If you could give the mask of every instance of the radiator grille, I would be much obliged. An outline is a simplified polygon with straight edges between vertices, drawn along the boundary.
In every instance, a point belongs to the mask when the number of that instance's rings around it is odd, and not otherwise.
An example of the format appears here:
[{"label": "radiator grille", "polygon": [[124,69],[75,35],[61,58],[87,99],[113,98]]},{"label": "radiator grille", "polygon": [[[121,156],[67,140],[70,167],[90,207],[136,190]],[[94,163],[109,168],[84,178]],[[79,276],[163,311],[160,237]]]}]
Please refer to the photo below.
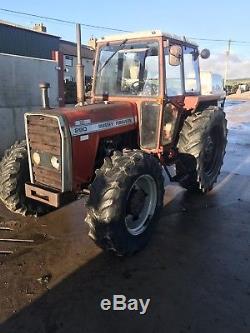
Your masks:
[{"label": "radiator grille", "polygon": [[[57,119],[55,118],[42,115],[29,115],[27,118],[27,132],[31,158],[32,168],[34,183],[37,183],[60,190],[62,189],[61,154],[62,147],[60,142],[62,141]],[[60,162],[60,166],[58,170],[53,167],[51,163],[51,159],[53,156],[57,157]],[[38,164],[34,163],[32,156],[36,151],[40,157],[40,163]]]}]

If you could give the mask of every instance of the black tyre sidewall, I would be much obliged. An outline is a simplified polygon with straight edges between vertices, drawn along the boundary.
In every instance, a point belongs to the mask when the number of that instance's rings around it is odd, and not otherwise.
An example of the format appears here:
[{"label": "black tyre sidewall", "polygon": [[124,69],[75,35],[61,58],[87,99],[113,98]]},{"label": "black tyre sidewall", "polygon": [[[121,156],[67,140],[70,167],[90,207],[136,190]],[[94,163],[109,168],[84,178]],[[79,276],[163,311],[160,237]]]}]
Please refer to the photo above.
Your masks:
[{"label": "black tyre sidewall", "polygon": [[[19,213],[23,215],[41,215],[50,211],[52,209],[48,206],[40,203],[32,199],[26,197],[25,190],[25,183],[30,180],[29,169],[28,156],[26,142],[25,140],[21,141],[22,142],[17,141],[11,148],[6,151],[4,156],[0,164],[0,171],[1,175],[0,184],[0,197],[2,201],[8,209],[15,213]],[[15,165],[17,166],[13,167],[10,165]],[[11,181],[15,180],[15,182]]]},{"label": "black tyre sidewall", "polygon": [[[129,252],[133,253],[142,248],[147,244],[152,234],[156,224],[161,207],[159,203],[162,200],[160,191],[161,185],[152,173],[150,169],[146,168],[141,170],[138,174],[131,177],[125,177],[124,181],[127,185],[127,189],[120,198],[120,201],[117,207],[121,207],[120,211],[117,215],[116,219],[112,223],[112,233],[116,234],[116,247],[121,249],[128,248]],[[157,198],[155,210],[153,215],[149,221],[147,221],[148,224],[146,228],[142,233],[138,235],[131,235],[127,229],[125,222],[126,212],[126,205],[129,193],[131,188],[136,180],[143,175],[150,175],[155,181],[156,186],[157,190]]]},{"label": "black tyre sidewall", "polygon": [[30,180],[29,169],[28,158],[28,154],[24,159],[20,161],[20,173],[17,181],[18,181],[19,184],[18,189],[18,194],[20,197],[20,199],[21,203],[25,203],[26,200],[27,202],[27,198],[25,194],[25,183]]},{"label": "black tyre sidewall", "polygon": [[[225,153],[227,130],[225,124],[224,118],[224,114],[220,110],[216,110],[213,114],[207,127],[202,135],[202,146],[200,154],[198,158],[198,166],[197,170],[199,181],[202,187],[206,190],[210,190],[213,186],[214,182],[215,183],[220,172],[221,167],[223,163],[223,160]],[[205,172],[204,167],[204,156],[206,140],[207,137],[215,127],[219,128],[221,132],[221,138],[220,147],[217,147],[217,151],[219,148],[218,157],[213,172],[209,175]]]},{"label": "black tyre sidewall", "polygon": [[[1,178],[1,190],[0,196],[3,202],[7,208],[15,212],[19,209],[26,208],[26,202],[27,200],[25,196],[25,184],[29,179],[29,171],[27,150],[25,140],[20,142],[16,142],[11,148],[6,151],[4,156],[1,162],[1,177],[2,177],[2,173],[4,174],[3,179]],[[4,185],[13,179],[16,179],[16,185],[6,188]],[[15,162],[18,166],[13,172],[10,172],[10,165]],[[12,206],[11,199],[14,195],[18,203]],[[8,195],[8,198],[4,199],[2,198]],[[7,194],[10,189],[11,194]]]},{"label": "black tyre sidewall", "polygon": [[[227,140],[227,123],[223,109],[211,106],[201,112],[199,112],[187,117],[185,121],[179,137],[178,147],[180,155],[180,159],[181,163],[176,162],[177,174],[179,174],[180,178],[179,182],[181,186],[192,192],[199,192],[204,193],[210,191],[217,180],[223,161]],[[220,153],[215,164],[214,171],[209,174],[208,175],[204,167],[204,159],[206,140],[212,129],[217,126],[220,130],[221,134],[221,140]],[[182,164],[186,167],[186,173],[184,172],[182,167],[179,166]]]},{"label": "black tyre sidewall", "polygon": [[[102,207],[105,206],[105,198],[103,199],[101,193],[90,193],[90,202],[93,200],[100,209],[93,208],[90,203],[88,209],[88,215],[86,221],[89,225],[94,225],[94,240],[99,246],[106,250],[111,250],[120,255],[130,255],[142,249],[148,242],[152,234],[162,206],[164,189],[163,186],[163,178],[160,165],[156,158],[140,151],[141,159],[136,161],[137,154],[133,152],[125,154],[128,160],[127,164],[125,159],[125,167],[126,171],[122,170],[125,156],[123,154],[120,168],[116,167],[119,165],[119,159],[113,164],[113,168],[105,174],[112,177],[119,183],[119,187],[113,195],[115,201],[111,208],[102,211]],[[131,188],[136,180],[143,175],[150,175],[154,180],[156,184],[157,197],[155,210],[153,215],[148,223],[147,227],[140,235],[133,235],[128,231],[125,223],[127,199]],[[105,182],[99,180],[102,175],[97,175],[94,182],[99,182],[100,188]],[[109,184],[103,186],[108,188]],[[88,218],[91,222],[88,223]]]}]

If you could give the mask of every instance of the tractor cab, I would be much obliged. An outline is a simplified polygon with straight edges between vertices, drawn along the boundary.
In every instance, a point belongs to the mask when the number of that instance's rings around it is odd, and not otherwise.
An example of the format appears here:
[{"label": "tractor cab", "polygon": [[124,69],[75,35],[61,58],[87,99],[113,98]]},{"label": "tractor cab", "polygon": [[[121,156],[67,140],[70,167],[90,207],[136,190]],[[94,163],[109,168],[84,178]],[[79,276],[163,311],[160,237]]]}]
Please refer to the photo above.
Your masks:
[{"label": "tractor cab", "polygon": [[[199,53],[197,45],[184,39],[157,31],[141,33],[134,33],[104,38],[98,41],[93,89],[92,94],[94,102],[100,101],[111,102],[128,100],[137,104],[140,133],[140,145],[143,150],[148,150],[157,153],[162,153],[165,147],[173,144],[176,136],[176,130],[185,102],[185,96],[199,96],[201,92],[199,69]],[[201,54],[204,59],[209,56],[209,51],[207,50]]]}]

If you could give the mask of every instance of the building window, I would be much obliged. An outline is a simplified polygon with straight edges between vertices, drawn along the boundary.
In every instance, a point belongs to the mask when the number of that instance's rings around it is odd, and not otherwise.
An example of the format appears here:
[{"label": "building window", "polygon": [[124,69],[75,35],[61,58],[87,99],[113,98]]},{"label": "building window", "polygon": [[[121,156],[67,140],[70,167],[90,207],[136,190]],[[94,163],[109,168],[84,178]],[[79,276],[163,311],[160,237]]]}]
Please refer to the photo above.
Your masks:
[{"label": "building window", "polygon": [[73,56],[65,55],[65,66],[72,67],[73,67]]},{"label": "building window", "polygon": [[65,76],[64,79],[65,84],[67,82],[74,82],[74,78],[71,76]]}]

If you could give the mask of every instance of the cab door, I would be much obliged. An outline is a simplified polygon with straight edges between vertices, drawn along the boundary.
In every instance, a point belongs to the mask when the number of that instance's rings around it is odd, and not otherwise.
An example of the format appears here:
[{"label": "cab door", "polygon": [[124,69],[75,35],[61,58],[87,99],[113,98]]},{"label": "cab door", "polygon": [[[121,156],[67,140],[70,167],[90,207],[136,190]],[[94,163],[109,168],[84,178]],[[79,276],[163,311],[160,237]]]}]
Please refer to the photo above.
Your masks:
[{"label": "cab door", "polygon": [[[161,134],[161,145],[164,147],[173,144],[176,136],[182,108],[183,108],[185,95],[183,58],[182,49],[181,45],[175,45],[177,44],[164,47],[165,69],[165,103],[163,109],[162,125]],[[178,52],[172,51],[170,50],[175,50],[178,49]]]}]

